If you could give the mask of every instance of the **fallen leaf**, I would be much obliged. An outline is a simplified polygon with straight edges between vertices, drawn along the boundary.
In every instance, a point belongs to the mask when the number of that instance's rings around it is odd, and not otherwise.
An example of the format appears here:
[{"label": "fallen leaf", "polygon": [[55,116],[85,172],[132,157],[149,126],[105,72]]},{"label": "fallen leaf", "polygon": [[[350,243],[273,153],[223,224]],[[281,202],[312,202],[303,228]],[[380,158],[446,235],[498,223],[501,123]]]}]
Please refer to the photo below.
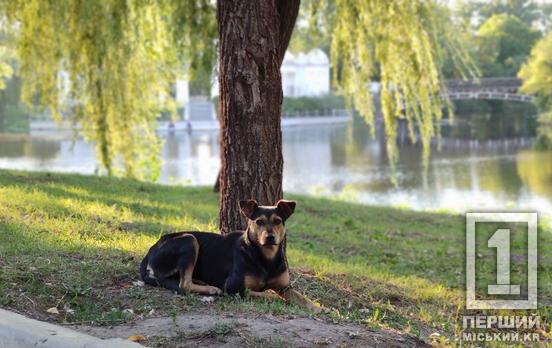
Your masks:
[{"label": "fallen leaf", "polygon": [[148,312],[148,315],[153,315],[155,311],[156,310],[152,309]]},{"label": "fallen leaf", "polygon": [[214,302],[214,297],[208,296],[204,296],[200,298],[200,301],[204,303],[210,303]]},{"label": "fallen leaf", "polygon": [[55,314],[59,314],[59,309],[58,311],[57,307],[51,307],[53,308],[49,308],[47,311],[48,313]]},{"label": "fallen leaf", "polygon": [[65,304],[64,307],[65,312],[70,315],[73,314],[74,314],[75,310],[74,310],[71,308],[70,307],[68,304]]},{"label": "fallen leaf", "polygon": [[142,335],[133,335],[128,337],[128,340],[134,342],[138,342],[146,340],[146,337]]}]

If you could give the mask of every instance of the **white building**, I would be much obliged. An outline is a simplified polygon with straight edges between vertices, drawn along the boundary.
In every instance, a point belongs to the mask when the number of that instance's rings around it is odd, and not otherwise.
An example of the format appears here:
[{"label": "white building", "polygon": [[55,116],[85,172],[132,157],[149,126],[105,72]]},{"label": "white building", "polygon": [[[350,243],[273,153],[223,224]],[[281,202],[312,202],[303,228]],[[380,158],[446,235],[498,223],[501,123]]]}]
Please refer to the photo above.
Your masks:
[{"label": "white building", "polygon": [[281,69],[283,89],[284,96],[294,97],[307,96],[320,96],[330,93],[330,65],[328,57],[321,49],[314,49],[307,53],[302,53],[294,54],[288,51],[285,56]]},{"label": "white building", "polygon": [[[320,96],[330,93],[330,65],[328,56],[320,49],[314,49],[307,53],[302,53],[294,54],[288,51],[285,56],[281,69],[283,89],[284,96],[294,97],[307,96]],[[211,95],[215,96],[219,94],[218,79],[214,76],[211,88]]]},{"label": "white building", "polygon": [[189,81],[183,78],[181,79],[177,79],[175,86],[175,99],[177,103],[178,106],[184,106],[188,103],[190,98],[189,87]]}]

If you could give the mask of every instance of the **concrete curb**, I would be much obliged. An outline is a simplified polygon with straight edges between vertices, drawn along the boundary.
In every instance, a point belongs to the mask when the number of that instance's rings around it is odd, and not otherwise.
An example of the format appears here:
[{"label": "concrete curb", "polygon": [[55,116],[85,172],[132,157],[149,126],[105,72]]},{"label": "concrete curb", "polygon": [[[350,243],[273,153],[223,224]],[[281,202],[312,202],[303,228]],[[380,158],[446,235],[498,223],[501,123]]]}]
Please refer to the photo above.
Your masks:
[{"label": "concrete curb", "polygon": [[51,348],[107,348],[111,347],[122,348],[139,348],[143,346],[133,342],[119,338],[104,340],[66,328],[61,326],[35,320],[23,316],[12,312],[0,309],[0,348],[19,348],[34,347]]}]

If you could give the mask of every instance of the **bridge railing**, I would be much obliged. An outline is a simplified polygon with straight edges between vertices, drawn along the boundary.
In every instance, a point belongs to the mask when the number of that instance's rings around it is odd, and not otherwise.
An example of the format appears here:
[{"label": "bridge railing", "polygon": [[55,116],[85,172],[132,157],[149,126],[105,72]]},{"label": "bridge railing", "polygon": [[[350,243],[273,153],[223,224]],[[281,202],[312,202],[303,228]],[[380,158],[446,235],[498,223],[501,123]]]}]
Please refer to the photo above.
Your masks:
[{"label": "bridge railing", "polygon": [[483,78],[476,80],[447,80],[444,85],[449,89],[455,89],[478,88],[478,89],[485,88],[518,88],[522,85],[522,80],[518,78],[505,77],[501,78]]}]

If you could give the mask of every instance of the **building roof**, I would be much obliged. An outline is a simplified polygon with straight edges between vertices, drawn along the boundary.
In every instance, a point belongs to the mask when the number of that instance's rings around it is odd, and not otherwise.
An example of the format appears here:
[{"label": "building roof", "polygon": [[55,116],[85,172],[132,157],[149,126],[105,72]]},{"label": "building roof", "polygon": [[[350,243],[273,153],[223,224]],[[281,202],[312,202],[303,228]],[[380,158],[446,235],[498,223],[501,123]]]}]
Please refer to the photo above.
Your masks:
[{"label": "building roof", "polygon": [[316,48],[307,53],[299,52],[301,53],[294,54],[288,51],[286,53],[284,58],[283,65],[329,65],[329,59],[327,55],[320,49]]}]

